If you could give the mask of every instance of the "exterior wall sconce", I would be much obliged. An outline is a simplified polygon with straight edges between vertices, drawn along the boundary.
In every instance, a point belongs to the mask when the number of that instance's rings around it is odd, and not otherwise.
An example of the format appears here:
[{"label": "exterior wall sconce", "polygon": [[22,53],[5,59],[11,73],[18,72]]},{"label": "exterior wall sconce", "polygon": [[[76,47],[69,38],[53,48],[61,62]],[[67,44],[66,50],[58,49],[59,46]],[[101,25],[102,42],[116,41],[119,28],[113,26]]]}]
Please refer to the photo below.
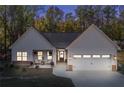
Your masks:
[{"label": "exterior wall sconce", "polygon": [[117,60],[117,56],[114,56],[113,59],[116,60]]}]

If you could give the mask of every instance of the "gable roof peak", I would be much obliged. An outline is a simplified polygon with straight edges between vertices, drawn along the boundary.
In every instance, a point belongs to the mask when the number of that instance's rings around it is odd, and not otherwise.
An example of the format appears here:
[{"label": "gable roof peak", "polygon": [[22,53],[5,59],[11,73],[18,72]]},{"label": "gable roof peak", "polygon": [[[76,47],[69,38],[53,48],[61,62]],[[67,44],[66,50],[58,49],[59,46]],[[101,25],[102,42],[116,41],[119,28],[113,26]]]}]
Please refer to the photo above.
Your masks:
[{"label": "gable roof peak", "polygon": [[88,28],[92,28],[93,30],[93,28],[98,29],[98,28],[95,24],[91,24]]},{"label": "gable roof peak", "polygon": [[[106,34],[102,31],[94,24],[93,24],[89,26],[83,33],[70,44],[67,48],[72,45],[72,44],[78,40],[80,39],[78,38],[81,38],[84,34],[85,33],[88,31],[93,31],[97,31],[103,36],[112,44],[114,44],[112,45],[116,47],[114,48],[118,48],[116,49],[120,50],[120,47],[111,40]],[[93,30],[93,29],[94,29],[95,30]]]},{"label": "gable roof peak", "polygon": [[93,31],[93,29],[99,31],[100,30],[95,24],[91,24],[84,32],[91,31]]}]

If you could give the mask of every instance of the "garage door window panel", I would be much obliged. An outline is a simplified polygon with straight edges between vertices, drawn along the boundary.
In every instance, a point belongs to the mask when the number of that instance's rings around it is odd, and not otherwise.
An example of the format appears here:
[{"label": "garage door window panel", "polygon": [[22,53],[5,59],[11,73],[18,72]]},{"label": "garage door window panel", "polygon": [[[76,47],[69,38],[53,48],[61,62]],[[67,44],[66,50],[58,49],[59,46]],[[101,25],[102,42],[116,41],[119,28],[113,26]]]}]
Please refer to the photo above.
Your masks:
[{"label": "garage door window panel", "polygon": [[79,55],[73,55],[73,58],[81,58],[83,56]]},{"label": "garage door window panel", "polygon": [[83,58],[91,58],[91,55],[83,55]]},{"label": "garage door window panel", "polygon": [[96,58],[100,58],[100,55],[94,55],[91,57]]},{"label": "garage door window panel", "polygon": [[108,55],[102,55],[102,58],[110,58],[112,56]]}]

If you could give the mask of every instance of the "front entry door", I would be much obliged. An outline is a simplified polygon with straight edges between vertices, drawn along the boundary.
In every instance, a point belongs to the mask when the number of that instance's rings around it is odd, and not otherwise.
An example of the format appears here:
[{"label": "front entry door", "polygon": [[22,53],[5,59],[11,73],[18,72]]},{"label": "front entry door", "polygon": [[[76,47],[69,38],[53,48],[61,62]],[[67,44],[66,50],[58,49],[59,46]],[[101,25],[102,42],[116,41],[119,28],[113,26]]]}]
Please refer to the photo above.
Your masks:
[{"label": "front entry door", "polygon": [[59,60],[60,62],[64,62],[64,51],[59,51]]},{"label": "front entry door", "polygon": [[64,49],[57,49],[57,62],[66,62],[67,58],[67,51]]}]

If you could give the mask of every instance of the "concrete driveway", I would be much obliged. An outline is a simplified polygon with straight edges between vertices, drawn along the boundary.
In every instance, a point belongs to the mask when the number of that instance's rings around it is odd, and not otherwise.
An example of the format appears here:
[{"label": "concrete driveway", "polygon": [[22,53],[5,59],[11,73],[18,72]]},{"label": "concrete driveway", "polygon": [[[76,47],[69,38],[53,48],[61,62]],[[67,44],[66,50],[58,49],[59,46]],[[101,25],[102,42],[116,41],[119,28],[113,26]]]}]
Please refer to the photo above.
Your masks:
[{"label": "concrete driveway", "polygon": [[64,68],[60,66],[60,67],[53,69],[53,74],[57,75],[58,76],[66,77],[72,79],[73,82],[76,87],[124,87],[124,75],[120,74],[119,72],[105,71],[71,71],[73,72],[69,71],[64,71],[66,70],[61,68]]},{"label": "concrete driveway", "polygon": [[74,72],[66,72],[68,73],[67,76],[68,77],[72,79],[72,80],[75,85],[75,86],[82,87],[124,87],[124,75],[121,74],[117,72],[113,72],[101,71],[78,71]]}]

